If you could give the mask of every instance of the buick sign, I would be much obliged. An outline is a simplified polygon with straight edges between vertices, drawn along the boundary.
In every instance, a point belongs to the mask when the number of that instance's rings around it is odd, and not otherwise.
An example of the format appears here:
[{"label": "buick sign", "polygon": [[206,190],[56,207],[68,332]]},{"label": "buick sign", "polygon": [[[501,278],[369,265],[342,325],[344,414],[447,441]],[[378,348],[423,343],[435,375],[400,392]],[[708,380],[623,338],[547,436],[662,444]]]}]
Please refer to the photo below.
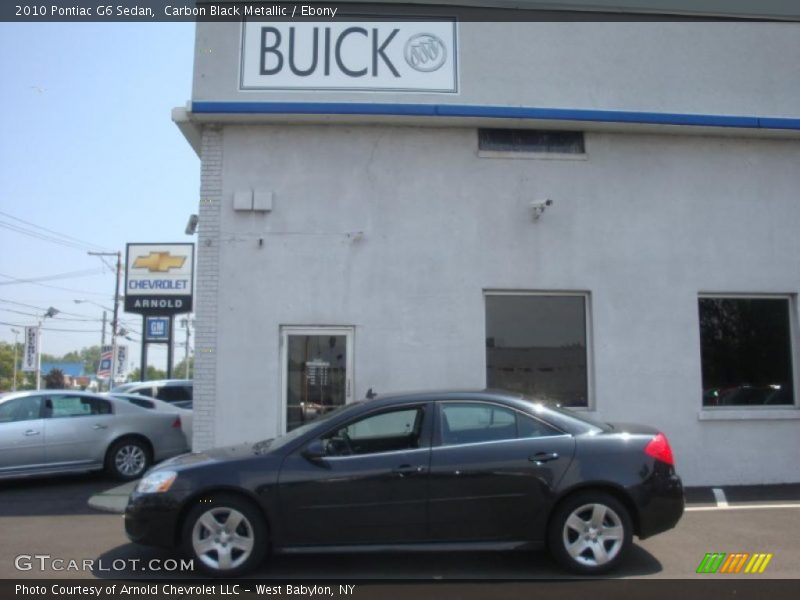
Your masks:
[{"label": "buick sign", "polygon": [[456,93],[458,89],[458,56],[456,23],[452,21],[420,22],[282,22],[245,21],[242,26],[240,90],[331,90],[354,91],[392,91]]}]

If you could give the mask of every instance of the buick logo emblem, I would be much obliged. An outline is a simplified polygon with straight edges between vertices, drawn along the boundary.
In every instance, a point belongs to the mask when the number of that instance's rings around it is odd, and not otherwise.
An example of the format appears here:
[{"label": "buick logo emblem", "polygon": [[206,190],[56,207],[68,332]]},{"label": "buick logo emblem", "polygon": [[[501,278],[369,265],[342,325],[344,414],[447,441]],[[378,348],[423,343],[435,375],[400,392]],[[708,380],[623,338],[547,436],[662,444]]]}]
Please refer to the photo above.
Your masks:
[{"label": "buick logo emblem", "polygon": [[447,57],[446,47],[440,38],[432,34],[426,33],[422,33],[411,36],[406,43],[404,49],[404,56],[406,61],[413,69],[423,72],[430,72],[438,70],[445,62]]}]

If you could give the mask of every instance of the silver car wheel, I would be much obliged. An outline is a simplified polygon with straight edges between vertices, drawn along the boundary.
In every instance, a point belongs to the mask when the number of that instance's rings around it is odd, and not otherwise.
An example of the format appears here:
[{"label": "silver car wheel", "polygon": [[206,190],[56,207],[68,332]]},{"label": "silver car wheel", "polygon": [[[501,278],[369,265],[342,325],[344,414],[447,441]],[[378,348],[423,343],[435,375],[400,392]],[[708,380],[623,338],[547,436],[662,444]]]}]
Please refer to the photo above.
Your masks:
[{"label": "silver car wheel", "polygon": [[141,473],[144,469],[146,465],[146,456],[144,451],[139,445],[133,444],[127,444],[120,447],[117,451],[114,457],[115,466],[118,472],[128,477],[132,477]]},{"label": "silver car wheel", "polygon": [[237,568],[247,560],[252,553],[255,544],[253,526],[244,514],[232,508],[224,507],[216,507],[205,512],[196,520],[192,532],[191,542],[194,553],[207,567],[219,571],[225,571]]},{"label": "silver car wheel", "polygon": [[617,513],[607,505],[598,503],[591,503],[576,508],[565,521],[562,534],[564,547],[571,558],[579,564],[594,567],[605,565],[614,559],[619,553],[622,548],[625,536],[624,526],[621,519]]}]

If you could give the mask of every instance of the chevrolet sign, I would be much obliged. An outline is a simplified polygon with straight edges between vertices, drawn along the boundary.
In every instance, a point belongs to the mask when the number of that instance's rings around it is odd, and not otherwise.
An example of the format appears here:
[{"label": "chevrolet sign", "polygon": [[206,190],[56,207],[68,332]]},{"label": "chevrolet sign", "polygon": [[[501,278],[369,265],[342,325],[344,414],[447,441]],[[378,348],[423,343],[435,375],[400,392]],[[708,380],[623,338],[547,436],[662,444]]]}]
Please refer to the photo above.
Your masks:
[{"label": "chevrolet sign", "polygon": [[166,315],[192,312],[194,244],[127,244],[125,291],[125,312]]}]

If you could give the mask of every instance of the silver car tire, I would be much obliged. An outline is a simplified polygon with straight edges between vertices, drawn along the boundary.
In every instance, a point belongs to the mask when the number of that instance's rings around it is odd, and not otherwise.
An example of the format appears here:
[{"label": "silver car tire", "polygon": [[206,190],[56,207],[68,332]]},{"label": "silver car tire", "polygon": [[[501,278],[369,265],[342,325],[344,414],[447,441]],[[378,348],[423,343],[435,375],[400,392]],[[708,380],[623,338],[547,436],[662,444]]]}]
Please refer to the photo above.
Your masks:
[{"label": "silver car tire", "polygon": [[552,555],[562,566],[575,573],[590,575],[605,573],[614,569],[619,565],[632,541],[633,525],[628,509],[615,497],[604,492],[585,491],[577,493],[569,497],[559,505],[551,518],[548,533],[548,546]]},{"label": "silver car tire", "polygon": [[137,438],[124,438],[114,442],[108,450],[106,458],[106,470],[115,478],[127,481],[140,478],[152,464],[152,453],[147,443]]},{"label": "silver car tire", "polygon": [[183,528],[183,543],[185,552],[193,559],[195,568],[214,577],[234,577],[252,571],[264,560],[268,547],[268,535],[265,521],[260,511],[253,503],[242,497],[228,494],[220,494],[204,499],[191,509],[186,518]]}]

